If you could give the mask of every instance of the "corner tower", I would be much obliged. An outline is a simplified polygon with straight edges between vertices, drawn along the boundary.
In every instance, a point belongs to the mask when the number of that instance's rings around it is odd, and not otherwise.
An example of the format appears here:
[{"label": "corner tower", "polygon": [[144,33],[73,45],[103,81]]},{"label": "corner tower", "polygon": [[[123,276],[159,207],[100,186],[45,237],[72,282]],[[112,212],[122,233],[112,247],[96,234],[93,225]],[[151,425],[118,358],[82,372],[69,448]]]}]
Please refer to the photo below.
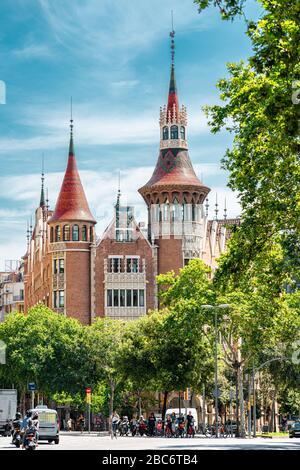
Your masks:
[{"label": "corner tower", "polygon": [[163,273],[170,270],[177,272],[192,258],[201,258],[205,247],[205,240],[207,224],[207,217],[203,208],[203,204],[210,190],[198,178],[194,170],[188,153],[187,132],[187,112],[183,105],[180,109],[176,83],[174,59],[175,46],[174,41],[175,32],[170,33],[171,41],[171,68],[168,101],[167,105],[160,109],[160,150],[156,166],[150,179],[139,191],[148,206],[148,237],[150,241],[158,246],[158,272]]},{"label": "corner tower", "polygon": [[53,215],[48,222],[50,229],[50,241],[49,248],[52,258],[52,289],[53,293],[52,306],[54,310],[76,318],[84,324],[89,324],[91,320],[91,251],[95,241],[94,227],[96,222],[89,208],[77,167],[74,149],[73,136],[73,121],[71,118],[69,152],[67,166],[60,192]]}]

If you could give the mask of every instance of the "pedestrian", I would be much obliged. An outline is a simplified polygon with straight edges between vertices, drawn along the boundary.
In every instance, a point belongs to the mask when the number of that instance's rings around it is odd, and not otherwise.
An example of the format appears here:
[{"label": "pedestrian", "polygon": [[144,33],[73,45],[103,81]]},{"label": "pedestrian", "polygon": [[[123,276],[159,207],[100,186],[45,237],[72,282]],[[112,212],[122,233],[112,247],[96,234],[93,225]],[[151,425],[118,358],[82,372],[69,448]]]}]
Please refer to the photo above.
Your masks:
[{"label": "pedestrian", "polygon": [[78,420],[78,422],[81,433],[83,433],[85,424],[85,420],[83,414],[81,414]]},{"label": "pedestrian", "polygon": [[111,417],[111,437],[117,437],[117,432],[120,421],[120,417],[116,411],[114,411]]},{"label": "pedestrian", "polygon": [[67,421],[67,428],[68,432],[72,431],[72,421],[71,416]]},{"label": "pedestrian", "polygon": [[156,419],[154,413],[152,412],[149,417],[148,420],[148,427],[149,435],[152,436],[153,436],[155,431]]}]

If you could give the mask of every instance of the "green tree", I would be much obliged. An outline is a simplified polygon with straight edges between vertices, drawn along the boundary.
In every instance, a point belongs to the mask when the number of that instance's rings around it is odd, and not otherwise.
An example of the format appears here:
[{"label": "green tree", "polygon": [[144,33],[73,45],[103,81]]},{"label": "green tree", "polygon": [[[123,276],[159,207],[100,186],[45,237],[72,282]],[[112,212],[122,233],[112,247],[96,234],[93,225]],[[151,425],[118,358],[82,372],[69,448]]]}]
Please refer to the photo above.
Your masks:
[{"label": "green tree", "polygon": [[88,328],[87,333],[88,342],[90,351],[95,361],[93,371],[90,380],[90,384],[101,382],[107,386],[109,390],[109,414],[110,420],[114,409],[114,403],[116,388],[122,384],[124,377],[119,365],[126,329],[129,325],[124,322],[107,318],[100,318]]},{"label": "green tree", "polygon": [[27,315],[14,313],[8,316],[0,326],[0,339],[7,344],[7,364],[0,369],[0,379],[7,384],[15,384],[21,394],[26,393],[28,382],[35,382],[39,391],[48,395],[60,391],[75,393],[84,387],[90,373],[89,369],[91,362],[90,354],[85,340],[84,327],[77,321],[57,314],[42,305],[38,305],[29,310]]},{"label": "green tree", "polygon": [[[224,127],[234,135],[232,148],[228,149],[223,160],[223,167],[229,171],[229,186],[239,194],[242,208],[242,224],[236,230],[229,245],[229,251],[221,266],[224,271],[224,280],[230,271],[237,282],[239,277],[261,253],[268,252],[271,244],[279,243],[288,259],[291,253],[298,253],[296,260],[285,265],[290,277],[299,276],[299,224],[300,206],[299,179],[300,175],[299,154],[300,147],[299,138],[300,106],[299,100],[300,60],[300,27],[299,23],[300,3],[293,0],[260,0],[256,2],[264,8],[261,18],[257,22],[246,20],[247,33],[253,45],[253,56],[246,62],[228,64],[229,77],[219,80],[218,85],[223,105],[210,106],[206,108],[212,132],[217,133]],[[196,0],[200,11],[210,6],[218,6],[224,19],[233,19],[238,14],[242,13],[245,2],[237,0]],[[272,279],[276,279],[276,271]]]}]

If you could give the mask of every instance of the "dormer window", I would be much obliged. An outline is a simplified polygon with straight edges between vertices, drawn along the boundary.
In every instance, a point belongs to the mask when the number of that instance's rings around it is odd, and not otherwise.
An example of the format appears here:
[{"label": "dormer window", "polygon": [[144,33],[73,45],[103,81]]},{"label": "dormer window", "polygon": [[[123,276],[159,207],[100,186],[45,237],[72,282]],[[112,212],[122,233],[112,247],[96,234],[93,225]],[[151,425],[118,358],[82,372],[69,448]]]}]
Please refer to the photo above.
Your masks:
[{"label": "dormer window", "polygon": [[171,139],[178,139],[178,126],[174,125],[172,125],[171,128]]},{"label": "dormer window", "polygon": [[79,227],[76,223],[74,226],[73,224],[72,231],[72,240],[77,242],[78,240],[79,242]]},{"label": "dormer window", "polygon": [[167,126],[166,125],[163,129],[163,140],[168,140],[169,138],[169,130]]},{"label": "dormer window", "polygon": [[183,126],[181,126],[180,131],[180,135],[182,140],[185,140],[185,127]]}]

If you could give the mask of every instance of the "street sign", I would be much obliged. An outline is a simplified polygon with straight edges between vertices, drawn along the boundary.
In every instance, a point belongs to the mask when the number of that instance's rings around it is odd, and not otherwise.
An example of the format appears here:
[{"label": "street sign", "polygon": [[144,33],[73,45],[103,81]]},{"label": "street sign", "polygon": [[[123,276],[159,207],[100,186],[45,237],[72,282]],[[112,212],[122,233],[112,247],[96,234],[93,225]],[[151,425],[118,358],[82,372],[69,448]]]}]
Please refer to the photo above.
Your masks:
[{"label": "street sign", "polygon": [[219,398],[221,396],[221,392],[220,389],[214,389],[213,394],[214,397],[217,398],[215,397]]},{"label": "street sign", "polygon": [[34,383],[28,383],[28,391],[35,391],[36,389],[36,384]]}]

